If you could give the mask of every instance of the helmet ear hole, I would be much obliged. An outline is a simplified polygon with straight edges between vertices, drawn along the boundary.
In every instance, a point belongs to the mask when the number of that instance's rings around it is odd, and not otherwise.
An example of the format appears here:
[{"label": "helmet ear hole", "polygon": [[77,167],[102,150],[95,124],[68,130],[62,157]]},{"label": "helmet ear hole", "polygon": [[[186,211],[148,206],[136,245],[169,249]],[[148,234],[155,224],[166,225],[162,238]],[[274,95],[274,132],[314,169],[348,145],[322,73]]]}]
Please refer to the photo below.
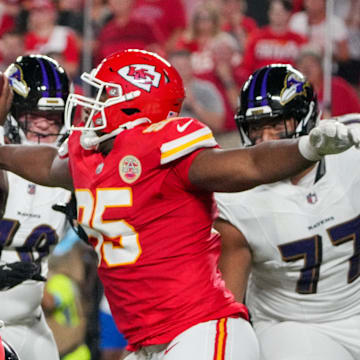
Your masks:
[{"label": "helmet ear hole", "polygon": [[166,84],[167,83],[171,82],[170,81],[170,79],[166,71],[164,70],[163,72]]},{"label": "helmet ear hole", "polygon": [[124,108],[126,109],[121,109],[122,112],[129,116],[133,115],[137,113],[140,113],[140,110],[136,108]]}]

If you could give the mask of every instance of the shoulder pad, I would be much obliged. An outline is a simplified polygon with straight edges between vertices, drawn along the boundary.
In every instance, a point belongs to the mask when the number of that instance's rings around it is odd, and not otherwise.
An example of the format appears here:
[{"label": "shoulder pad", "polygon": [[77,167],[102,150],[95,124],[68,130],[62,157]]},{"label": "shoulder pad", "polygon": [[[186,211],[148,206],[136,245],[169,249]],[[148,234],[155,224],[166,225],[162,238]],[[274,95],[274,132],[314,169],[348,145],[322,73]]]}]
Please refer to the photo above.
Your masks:
[{"label": "shoulder pad", "polygon": [[161,137],[162,140],[160,148],[161,156],[160,163],[163,165],[187,155],[198,149],[203,148],[214,147],[218,145],[211,131],[208,127],[197,120],[192,118],[171,118],[155,124],[150,125],[143,133],[163,130]]}]

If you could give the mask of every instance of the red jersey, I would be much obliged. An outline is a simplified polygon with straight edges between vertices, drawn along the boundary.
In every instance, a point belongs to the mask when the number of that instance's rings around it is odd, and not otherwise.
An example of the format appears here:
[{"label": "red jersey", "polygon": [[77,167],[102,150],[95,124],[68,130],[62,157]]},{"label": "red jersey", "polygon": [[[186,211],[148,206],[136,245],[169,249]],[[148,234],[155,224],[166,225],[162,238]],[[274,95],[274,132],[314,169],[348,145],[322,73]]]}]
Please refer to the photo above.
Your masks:
[{"label": "red jersey", "polygon": [[114,19],[106,24],[101,31],[97,39],[98,47],[95,56],[95,64],[99,64],[103,59],[105,57],[116,51],[128,49],[145,49],[150,45],[160,42],[159,38],[157,38],[155,33],[150,25],[131,19],[124,25],[119,25]]},{"label": "red jersey", "polygon": [[41,37],[36,34],[36,32],[28,32],[25,36],[24,42],[27,53],[38,53],[57,52],[63,54],[64,60],[70,63],[79,63],[80,59],[80,52],[77,41],[75,33],[72,29],[64,26],[55,26],[50,36],[48,37]]},{"label": "red jersey", "polygon": [[171,37],[174,31],[179,30],[184,30],[186,27],[186,15],[184,6],[182,0],[136,0],[132,15],[137,21],[149,24],[160,39],[165,42]]},{"label": "red jersey", "polygon": [[[258,27],[256,21],[252,18],[245,15],[241,17],[241,22],[237,25],[242,28],[247,36],[258,29]],[[222,27],[222,30],[231,33],[235,30],[233,26],[230,22],[225,22]]]},{"label": "red jersey", "polygon": [[[349,113],[360,113],[360,102],[359,97],[355,89],[344,79],[338,76],[333,76],[331,83],[332,88],[331,95],[331,116],[338,116],[343,115]],[[325,110],[323,100],[324,93],[322,85],[321,88],[316,89],[318,100],[320,110]]]},{"label": "red jersey", "polygon": [[291,31],[281,34],[274,33],[271,28],[267,26],[256,31],[249,36],[245,50],[242,66],[247,71],[249,75],[259,68],[274,63],[288,63],[293,65],[299,53],[302,46],[307,42],[306,38]]},{"label": "red jersey", "polygon": [[188,181],[188,171],[194,158],[203,149],[216,146],[216,142],[209,128],[192,118],[172,118],[150,125],[140,125],[130,130],[126,130],[117,136],[112,150],[105,158],[101,153],[83,150],[79,143],[80,133],[75,131],[69,138],[70,166],[76,192],[79,221],[86,229],[99,257],[99,272],[111,310],[118,328],[126,337],[132,350],[148,345],[166,343],[188,328],[198,323],[228,316],[241,316],[247,319],[248,315],[245,306],[234,301],[234,297],[225,287],[217,266],[220,252],[220,240],[218,234],[211,231],[216,209],[212,193],[197,189]]}]

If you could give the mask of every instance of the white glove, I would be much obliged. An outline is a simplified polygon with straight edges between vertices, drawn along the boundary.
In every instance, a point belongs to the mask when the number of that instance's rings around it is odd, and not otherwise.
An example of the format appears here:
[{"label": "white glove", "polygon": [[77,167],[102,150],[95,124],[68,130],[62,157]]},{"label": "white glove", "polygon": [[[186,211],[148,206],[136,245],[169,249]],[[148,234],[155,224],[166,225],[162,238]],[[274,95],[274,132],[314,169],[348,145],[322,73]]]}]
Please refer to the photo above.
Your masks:
[{"label": "white glove", "polygon": [[318,126],[317,126],[311,130],[308,136],[301,137],[299,143],[299,150],[303,157],[311,161],[319,161],[324,155],[341,153],[354,145],[359,146],[360,144],[360,131],[354,131],[348,126],[334,119],[328,120],[321,120]]},{"label": "white glove", "polygon": [[336,120],[346,125],[349,129],[349,134],[356,147],[359,148],[360,146],[360,113],[349,113],[351,114],[347,114],[340,116],[336,117]]}]

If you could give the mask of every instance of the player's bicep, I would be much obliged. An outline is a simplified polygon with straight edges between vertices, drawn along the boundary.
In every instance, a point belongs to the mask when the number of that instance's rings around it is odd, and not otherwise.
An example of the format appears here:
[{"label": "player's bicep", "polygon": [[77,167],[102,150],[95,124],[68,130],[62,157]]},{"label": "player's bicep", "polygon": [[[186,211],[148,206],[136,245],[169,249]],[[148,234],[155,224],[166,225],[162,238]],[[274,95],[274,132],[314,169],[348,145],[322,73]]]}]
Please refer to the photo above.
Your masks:
[{"label": "player's bicep", "polygon": [[[245,148],[241,153],[239,150],[224,150],[213,148],[202,151],[193,161],[189,170],[189,181],[194,185],[208,191],[227,192],[241,191],[250,188],[250,183],[253,178],[251,175],[254,165],[250,163],[251,158]],[[248,172],[244,172],[246,168]]]},{"label": "player's bicep", "polygon": [[251,265],[252,257],[250,249],[244,235],[243,235],[241,231],[227,221],[219,218],[214,222],[214,228],[220,233],[222,241],[221,255],[219,265],[221,271],[227,288],[233,293],[237,301],[243,302],[247,285],[248,278],[251,270]]}]

